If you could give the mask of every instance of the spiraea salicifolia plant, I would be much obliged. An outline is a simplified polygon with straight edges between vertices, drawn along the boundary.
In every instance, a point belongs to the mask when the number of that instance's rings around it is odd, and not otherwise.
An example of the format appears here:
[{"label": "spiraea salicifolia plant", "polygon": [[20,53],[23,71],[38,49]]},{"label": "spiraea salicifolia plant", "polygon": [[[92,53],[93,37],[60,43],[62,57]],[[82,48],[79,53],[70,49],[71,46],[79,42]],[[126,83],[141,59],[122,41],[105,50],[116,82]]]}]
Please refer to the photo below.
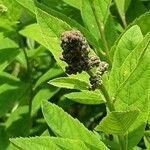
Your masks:
[{"label": "spiraea salicifolia plant", "polygon": [[18,149],[29,150],[129,150],[150,149],[150,105],[149,96],[150,82],[149,78],[150,74],[150,14],[149,10],[150,2],[146,0],[47,0],[0,0],[0,150],[16,150]]}]

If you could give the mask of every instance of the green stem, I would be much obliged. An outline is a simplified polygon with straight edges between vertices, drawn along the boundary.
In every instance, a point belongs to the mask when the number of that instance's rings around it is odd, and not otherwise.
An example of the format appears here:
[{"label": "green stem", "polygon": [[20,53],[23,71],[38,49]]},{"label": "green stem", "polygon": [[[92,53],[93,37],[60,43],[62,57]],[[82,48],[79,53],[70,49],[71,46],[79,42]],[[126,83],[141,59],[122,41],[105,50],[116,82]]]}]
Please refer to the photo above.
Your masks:
[{"label": "green stem", "polygon": [[29,116],[31,117],[32,103],[33,93],[33,89],[32,76],[32,72],[31,67],[27,53],[27,50],[23,47],[22,47],[26,61],[27,65],[27,71],[28,79],[30,87],[30,93],[29,106]]},{"label": "green stem", "polygon": [[[115,108],[113,103],[104,85],[102,84],[99,88],[103,95],[104,95],[106,102],[106,104],[110,112],[115,111]],[[119,144],[120,146],[120,150],[127,150],[127,144],[126,143],[127,139],[126,141],[126,136],[119,135],[118,138]]]},{"label": "green stem", "polygon": [[[99,86],[99,89],[101,93],[102,93],[105,98],[106,102],[106,106],[107,106],[110,112],[115,111],[115,107],[113,102],[108,93],[104,85],[103,84]],[[126,139],[126,137],[121,135],[119,136],[118,137],[119,144],[120,146],[120,150],[127,150]],[[94,76],[93,72],[91,71],[87,71],[87,72],[90,76]]]},{"label": "green stem", "polygon": [[112,102],[110,97],[104,85],[102,84],[99,88],[99,89],[104,96],[106,101],[106,104],[110,112],[111,111],[115,111],[115,108],[113,102]]},{"label": "green stem", "polygon": [[100,20],[96,12],[95,5],[94,6],[94,1],[93,0],[89,0],[93,13],[98,27],[101,37],[105,50],[108,57],[110,58],[109,54],[109,50],[107,41],[105,35],[104,25],[103,24]]}]

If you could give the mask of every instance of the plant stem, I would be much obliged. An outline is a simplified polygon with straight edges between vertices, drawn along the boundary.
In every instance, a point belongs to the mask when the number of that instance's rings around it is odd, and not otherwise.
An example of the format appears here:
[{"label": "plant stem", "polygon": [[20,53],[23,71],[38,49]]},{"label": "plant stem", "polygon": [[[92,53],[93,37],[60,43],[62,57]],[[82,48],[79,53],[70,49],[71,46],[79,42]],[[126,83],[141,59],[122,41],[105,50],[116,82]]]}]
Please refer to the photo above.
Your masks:
[{"label": "plant stem", "polygon": [[[103,95],[106,101],[106,105],[108,108],[110,112],[115,111],[115,107],[113,102],[110,97],[104,85],[103,84],[99,86],[99,89],[100,91]],[[120,146],[120,150],[127,150],[126,140],[126,136],[120,135],[116,136],[118,137],[118,141]],[[94,76],[93,72],[91,71],[87,71],[87,72],[90,76]]]},{"label": "plant stem", "polygon": [[29,60],[27,53],[27,50],[23,47],[22,47],[26,61],[27,65],[27,73],[30,86],[30,93],[29,106],[29,116],[31,117],[32,103],[33,93],[33,89],[32,76],[31,66]]},{"label": "plant stem", "polygon": [[93,0],[89,0],[93,13],[98,27],[101,37],[105,50],[108,57],[110,58],[109,55],[109,51],[108,44],[106,40],[104,26],[102,22],[100,20],[96,12],[95,5],[94,6],[94,1]]},{"label": "plant stem", "polygon": [[104,85],[102,84],[99,88],[100,92],[101,91],[105,98],[107,107],[108,107],[109,111],[115,111],[115,108],[113,102],[112,102],[110,97]]},{"label": "plant stem", "polygon": [[[104,95],[106,102],[106,104],[110,112],[115,111],[115,108],[113,103],[104,85],[102,84],[99,88],[103,95]],[[118,135],[118,139],[120,147],[120,150],[127,150],[126,137],[127,136]]]}]

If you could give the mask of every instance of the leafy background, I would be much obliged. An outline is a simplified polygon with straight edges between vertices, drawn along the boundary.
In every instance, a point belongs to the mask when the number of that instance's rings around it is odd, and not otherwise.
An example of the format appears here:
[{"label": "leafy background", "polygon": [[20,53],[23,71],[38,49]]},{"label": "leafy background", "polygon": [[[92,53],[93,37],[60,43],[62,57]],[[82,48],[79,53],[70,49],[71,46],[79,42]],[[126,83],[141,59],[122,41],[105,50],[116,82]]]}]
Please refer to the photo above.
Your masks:
[{"label": "leafy background", "polygon": [[[128,149],[150,149],[150,133],[149,100],[148,93],[149,95],[150,53],[150,0],[113,0],[115,1],[107,0],[103,1],[99,0],[95,0],[96,11],[100,21],[103,25],[105,29],[104,33],[107,43],[108,41],[109,59],[103,54],[107,48],[104,43],[91,7],[89,0],[49,0],[41,0],[37,1],[29,0],[0,0],[0,150],[16,150],[18,146],[23,149],[50,149],[77,149],[81,150],[90,149],[113,149],[118,149],[118,145],[110,134],[127,134]],[[63,72],[66,64],[59,59],[61,53],[60,38],[61,33],[72,28],[80,30],[89,42],[92,53],[96,53],[101,59],[110,62],[110,71],[103,77],[103,81],[111,97],[116,97],[115,106],[118,112],[113,112],[106,116],[107,110],[104,97],[97,90],[93,92],[88,91],[88,76],[85,72],[81,74],[68,76]],[[6,6],[6,12],[2,10],[2,5]],[[25,138],[15,138],[17,137],[27,137]],[[94,132],[89,131],[94,130]]]}]

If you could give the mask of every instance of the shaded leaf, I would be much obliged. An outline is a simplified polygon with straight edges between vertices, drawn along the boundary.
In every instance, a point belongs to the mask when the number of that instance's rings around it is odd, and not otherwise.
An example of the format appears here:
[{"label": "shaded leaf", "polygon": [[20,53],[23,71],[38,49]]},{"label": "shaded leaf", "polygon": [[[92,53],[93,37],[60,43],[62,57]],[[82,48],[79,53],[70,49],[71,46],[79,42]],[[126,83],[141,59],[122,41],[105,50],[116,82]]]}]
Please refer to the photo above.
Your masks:
[{"label": "shaded leaf", "polygon": [[42,84],[42,83],[47,81],[48,80],[49,80],[62,74],[63,74],[63,72],[61,68],[56,65],[54,67],[50,69],[38,79],[36,83],[34,88],[36,88]]},{"label": "shaded leaf", "polygon": [[59,89],[55,87],[49,86],[45,87],[44,87],[38,92],[37,93],[33,98],[32,103],[32,109],[31,114],[34,115],[40,107],[42,101],[47,101],[48,100],[59,91]]},{"label": "shaded leaf", "polygon": [[129,128],[134,122],[137,118],[139,114],[139,111],[137,110],[132,110],[130,111],[119,112],[113,111],[115,112],[110,112],[100,123],[96,128],[97,131],[104,131],[105,133],[112,134],[116,134],[120,135],[125,134],[127,133]]},{"label": "shaded leaf", "polygon": [[75,1],[77,0],[63,0],[63,1],[72,6],[78,9],[80,9],[81,5],[81,0]]},{"label": "shaded leaf", "polygon": [[[8,119],[5,123],[6,129],[9,134],[10,137],[23,136],[27,136],[29,133],[29,131],[31,124],[29,116],[29,111],[28,106],[21,106],[18,108],[13,112],[11,114]],[[18,129],[19,127],[19,131]]]},{"label": "shaded leaf", "polygon": [[0,109],[1,107],[0,112],[0,116],[2,116],[6,113],[11,110],[16,103],[23,99],[24,96],[28,94],[28,90],[29,84],[27,83],[22,82],[18,79],[13,76],[6,73],[2,73],[4,72],[0,73]]}]

